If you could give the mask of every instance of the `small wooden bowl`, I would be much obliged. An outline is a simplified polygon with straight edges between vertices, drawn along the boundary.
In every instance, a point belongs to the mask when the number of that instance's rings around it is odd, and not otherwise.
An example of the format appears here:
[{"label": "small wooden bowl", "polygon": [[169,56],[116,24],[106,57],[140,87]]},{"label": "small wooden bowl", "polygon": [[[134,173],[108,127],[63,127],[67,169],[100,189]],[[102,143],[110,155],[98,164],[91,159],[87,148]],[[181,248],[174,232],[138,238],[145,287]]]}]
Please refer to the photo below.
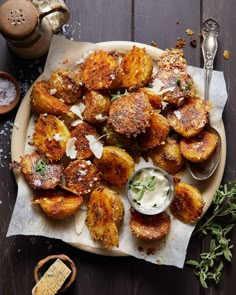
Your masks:
[{"label": "small wooden bowl", "polygon": [[34,270],[34,278],[36,283],[40,280],[40,276],[39,273],[41,269],[46,264],[50,261],[52,260],[53,262],[57,259],[59,259],[61,260],[70,268],[71,272],[70,276],[69,277],[65,282],[62,287],[58,292],[58,293],[62,293],[66,291],[76,279],[77,270],[75,265],[73,261],[67,256],[63,254],[58,254],[60,255],[52,255],[45,258],[39,261],[36,266]]},{"label": "small wooden bowl", "polygon": [[15,78],[10,74],[6,72],[0,71],[0,77],[1,79],[5,79],[10,81],[15,85],[16,91],[16,96],[14,100],[8,105],[0,105],[0,114],[4,114],[10,111],[16,106],[19,101],[20,97],[20,89],[19,84]]}]

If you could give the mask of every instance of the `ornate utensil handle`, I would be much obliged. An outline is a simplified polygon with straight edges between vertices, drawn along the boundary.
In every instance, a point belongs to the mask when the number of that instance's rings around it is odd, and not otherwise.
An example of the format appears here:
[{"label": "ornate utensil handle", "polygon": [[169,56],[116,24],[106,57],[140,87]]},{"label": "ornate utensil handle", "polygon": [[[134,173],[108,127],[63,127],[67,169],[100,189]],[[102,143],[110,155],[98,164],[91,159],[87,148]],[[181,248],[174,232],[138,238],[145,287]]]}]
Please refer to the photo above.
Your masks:
[{"label": "ornate utensil handle", "polygon": [[217,50],[218,46],[217,39],[219,32],[219,25],[214,19],[210,18],[208,18],[203,24],[202,28],[202,32],[204,40],[203,39],[202,49],[204,61],[205,78],[204,97],[205,100],[209,99],[209,94],[211,78],[212,77],[213,65],[214,60]]}]

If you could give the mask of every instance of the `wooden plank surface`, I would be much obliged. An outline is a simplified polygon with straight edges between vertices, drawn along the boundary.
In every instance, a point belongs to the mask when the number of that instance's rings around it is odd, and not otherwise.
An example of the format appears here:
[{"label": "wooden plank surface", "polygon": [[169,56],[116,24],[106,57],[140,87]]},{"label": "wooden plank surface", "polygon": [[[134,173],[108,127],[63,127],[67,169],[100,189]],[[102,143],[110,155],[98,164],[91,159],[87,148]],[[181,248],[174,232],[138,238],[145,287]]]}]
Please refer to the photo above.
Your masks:
[{"label": "wooden plank surface", "polygon": [[[130,295],[157,294],[165,295],[174,294],[198,295],[207,294],[235,294],[234,275],[236,271],[236,256],[233,257],[233,264],[228,266],[225,271],[223,280],[218,288],[211,288],[206,291],[201,289],[198,282],[191,269],[186,267],[182,270],[172,267],[158,266],[130,257],[119,258],[99,256],[81,251],[59,241],[42,237],[17,237],[5,238],[8,226],[14,205],[17,189],[13,175],[8,166],[10,159],[10,137],[12,125],[16,112],[15,110],[8,114],[0,117],[0,146],[4,151],[0,153],[0,217],[1,221],[0,232],[0,294],[7,295],[29,294],[34,284],[33,277],[33,269],[38,261],[48,255],[64,253],[72,258],[78,267],[78,274],[77,281],[66,294],[81,294],[85,295],[98,294]],[[201,53],[199,43],[198,34],[202,20],[209,16],[213,16],[221,23],[222,33],[219,38],[219,54],[216,60],[216,68],[224,71],[229,93],[229,98],[224,115],[228,146],[227,164],[224,180],[236,179],[235,158],[236,142],[233,129],[236,123],[236,101],[234,97],[235,90],[236,64],[234,50],[235,45],[234,30],[236,21],[233,8],[235,8],[234,0],[225,1],[215,0],[192,1],[178,0],[146,0],[121,0],[117,1],[107,0],[71,0],[67,2],[71,15],[69,23],[63,27],[61,33],[70,40],[97,42],[111,40],[132,40],[149,44],[154,40],[163,49],[175,46],[176,38],[183,37],[188,42],[184,51],[189,64],[197,66],[201,65]],[[46,56],[32,61],[21,60],[10,53],[4,40],[0,35],[0,69],[12,73],[21,82],[22,98],[29,87],[42,71]],[[197,257],[200,250],[200,242],[197,238],[190,242],[188,250],[188,257]],[[192,48],[189,44],[190,37],[184,32],[188,28],[192,29],[198,42],[197,48]],[[229,49],[232,53],[230,61],[225,61],[222,57],[223,49]],[[0,0],[0,4],[5,1]]]}]

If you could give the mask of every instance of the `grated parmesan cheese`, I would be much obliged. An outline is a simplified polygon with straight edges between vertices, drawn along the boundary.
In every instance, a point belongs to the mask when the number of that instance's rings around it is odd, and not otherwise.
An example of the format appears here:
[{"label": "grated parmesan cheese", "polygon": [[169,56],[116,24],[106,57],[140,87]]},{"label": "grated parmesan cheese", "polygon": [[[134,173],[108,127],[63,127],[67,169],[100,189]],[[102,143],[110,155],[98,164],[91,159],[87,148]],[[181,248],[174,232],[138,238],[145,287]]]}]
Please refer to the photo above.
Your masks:
[{"label": "grated parmesan cheese", "polygon": [[75,159],[77,155],[77,151],[76,148],[75,143],[77,139],[76,137],[72,137],[74,138],[70,138],[67,142],[66,147],[66,156],[72,159]]},{"label": "grated parmesan cheese", "polygon": [[89,147],[91,151],[92,151],[96,158],[100,159],[102,155],[103,149],[103,145],[99,140],[98,141],[94,135],[85,135],[85,136],[89,143]]}]

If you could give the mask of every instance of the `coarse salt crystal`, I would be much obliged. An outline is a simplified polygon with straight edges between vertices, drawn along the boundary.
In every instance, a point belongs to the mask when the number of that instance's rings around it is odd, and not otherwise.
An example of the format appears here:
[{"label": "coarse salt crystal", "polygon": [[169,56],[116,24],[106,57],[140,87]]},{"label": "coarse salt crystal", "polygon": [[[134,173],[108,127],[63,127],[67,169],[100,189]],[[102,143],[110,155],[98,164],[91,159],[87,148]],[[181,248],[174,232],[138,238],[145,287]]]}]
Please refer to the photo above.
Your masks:
[{"label": "coarse salt crystal", "polygon": [[54,141],[60,141],[61,139],[61,135],[58,133],[56,133],[53,138],[56,140]]},{"label": "coarse salt crystal", "polygon": [[8,105],[15,100],[16,96],[16,88],[13,82],[9,81],[8,79],[4,79],[0,78],[0,105]]}]

